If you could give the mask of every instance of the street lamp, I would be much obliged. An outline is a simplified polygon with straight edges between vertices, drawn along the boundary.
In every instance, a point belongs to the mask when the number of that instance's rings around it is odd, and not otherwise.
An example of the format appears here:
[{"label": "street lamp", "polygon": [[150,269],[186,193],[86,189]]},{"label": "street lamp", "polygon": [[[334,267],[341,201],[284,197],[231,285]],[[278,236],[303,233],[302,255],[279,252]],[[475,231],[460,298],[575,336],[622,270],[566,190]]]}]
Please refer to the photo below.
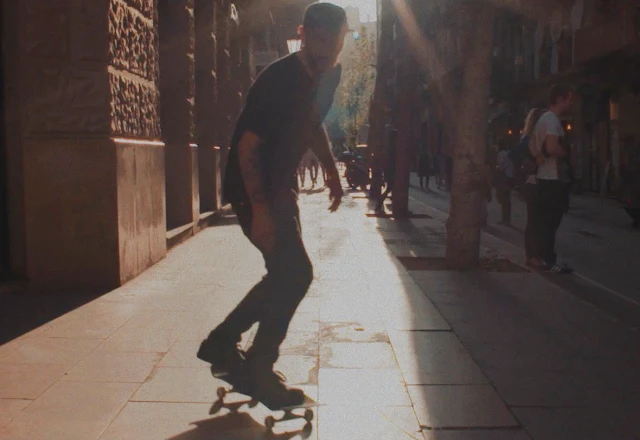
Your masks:
[{"label": "street lamp", "polygon": [[287,46],[290,54],[297,52],[301,49],[302,41],[301,39],[291,39],[287,40]]}]

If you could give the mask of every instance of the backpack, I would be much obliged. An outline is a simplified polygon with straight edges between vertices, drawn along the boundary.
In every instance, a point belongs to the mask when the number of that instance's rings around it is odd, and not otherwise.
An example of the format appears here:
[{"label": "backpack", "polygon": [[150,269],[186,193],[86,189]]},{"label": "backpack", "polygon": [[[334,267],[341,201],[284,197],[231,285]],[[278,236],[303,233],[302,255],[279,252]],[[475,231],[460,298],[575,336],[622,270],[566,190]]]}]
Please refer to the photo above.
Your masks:
[{"label": "backpack", "polygon": [[[514,185],[523,185],[526,181],[527,177],[537,173],[537,163],[535,157],[531,154],[530,149],[531,142],[535,142],[535,135],[528,136],[524,135],[520,140],[519,143],[509,150],[509,158],[512,160],[514,169],[513,178]],[[537,126],[538,121],[545,112],[541,110],[534,121],[534,127]]]},{"label": "backpack", "polygon": [[529,147],[531,141],[532,143],[535,138],[527,136],[523,136],[518,144],[511,148],[508,153],[513,165],[513,185],[523,185],[529,175],[537,173],[537,164],[535,158],[531,155]]}]

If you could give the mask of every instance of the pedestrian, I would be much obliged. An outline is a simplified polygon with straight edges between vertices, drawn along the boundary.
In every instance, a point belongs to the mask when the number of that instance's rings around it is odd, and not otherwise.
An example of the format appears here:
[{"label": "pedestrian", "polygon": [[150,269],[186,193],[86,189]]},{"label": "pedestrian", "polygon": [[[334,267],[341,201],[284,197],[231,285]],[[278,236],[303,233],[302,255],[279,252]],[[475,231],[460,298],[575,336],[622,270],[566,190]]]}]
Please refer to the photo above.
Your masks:
[{"label": "pedestrian", "polygon": [[[298,167],[298,175],[300,179],[300,187],[303,188],[305,187],[307,169],[309,172],[310,179],[312,183],[312,189],[315,185],[314,170],[314,161],[317,162],[318,160],[311,149],[308,149],[303,156]],[[315,177],[317,178],[317,174]]]},{"label": "pedestrian", "polygon": [[574,97],[572,88],[562,85],[555,85],[550,90],[549,101],[550,107],[539,119],[534,130],[534,141],[532,149],[538,163],[537,176],[537,205],[535,209],[537,237],[536,241],[540,256],[544,262],[543,269],[551,273],[558,273],[567,274],[573,271],[569,266],[558,263],[555,245],[556,235],[564,214],[568,211],[571,180],[570,152],[569,147],[565,141],[565,133],[561,123],[560,118],[568,113],[572,108]]},{"label": "pedestrian", "polygon": [[323,181],[323,188],[326,188],[328,179],[327,171],[325,167],[320,162],[320,168],[322,173]]},{"label": "pedestrian", "polygon": [[496,160],[496,164],[494,181],[494,185],[496,189],[496,198],[501,208],[501,220],[498,225],[511,226],[511,194],[513,183],[513,163],[510,158],[508,148],[503,138],[498,141],[498,152]]},{"label": "pedestrian", "polygon": [[307,151],[303,156],[298,166],[297,172],[300,182],[300,187],[301,189],[305,187],[307,169],[309,169],[309,154],[310,150],[307,150]]},{"label": "pedestrian", "polygon": [[534,108],[528,114],[526,118],[523,130],[523,134],[518,145],[511,152],[511,160],[518,165],[515,166],[523,177],[522,192],[526,203],[527,217],[525,231],[525,247],[526,261],[528,265],[537,268],[544,268],[544,262],[537,249],[537,241],[536,220],[537,216],[536,212],[538,199],[537,175],[537,166],[535,157],[532,152],[535,148],[532,141],[535,128],[539,119],[546,110],[541,108]]},{"label": "pedestrian", "polygon": [[418,166],[418,173],[420,181],[420,185],[421,189],[429,191],[429,183],[431,171],[431,161],[430,156],[428,151],[424,151],[419,155]]},{"label": "pedestrian", "polygon": [[[249,90],[246,103],[238,119],[232,139],[224,185],[225,197],[232,205],[244,234],[262,252],[268,273],[226,318],[201,344],[197,356],[210,364],[213,373],[228,373],[236,383],[241,382],[243,391],[272,409],[301,404],[305,398],[302,390],[289,387],[273,367],[279,356],[279,348],[286,336],[290,321],[313,280],[313,268],[302,240],[297,195],[296,169],[307,147],[311,147],[327,170],[331,212],[339,208],[343,193],[337,169],[322,122],[328,111],[332,100],[325,96],[317,96],[318,90],[328,90],[333,96],[340,77],[333,74],[348,29],[345,10],[329,3],[314,3],[307,8],[299,32],[302,43],[302,50],[274,62],[261,73]],[[256,323],[260,323],[253,344],[246,353],[237,348],[242,335]],[[332,78],[330,87],[322,85],[326,77]]]},{"label": "pedestrian", "polygon": [[309,170],[312,183],[312,189],[315,189],[317,182],[319,172],[320,164],[318,159],[314,153],[310,150],[309,151],[311,152],[310,165]]}]

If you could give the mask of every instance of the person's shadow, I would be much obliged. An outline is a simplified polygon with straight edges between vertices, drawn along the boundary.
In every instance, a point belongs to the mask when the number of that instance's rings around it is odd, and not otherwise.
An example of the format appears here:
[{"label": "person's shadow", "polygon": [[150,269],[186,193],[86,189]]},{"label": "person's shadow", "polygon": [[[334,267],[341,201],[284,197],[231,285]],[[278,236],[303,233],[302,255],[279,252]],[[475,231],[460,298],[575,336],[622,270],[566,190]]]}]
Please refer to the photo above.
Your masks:
[{"label": "person's shadow", "polygon": [[313,429],[311,425],[306,425],[303,429],[281,433],[269,433],[265,427],[252,418],[249,414],[241,412],[231,412],[224,415],[194,422],[192,424],[194,428],[170,438],[166,440],[260,440],[264,439],[277,440],[287,440],[295,438],[306,439],[311,436]]}]

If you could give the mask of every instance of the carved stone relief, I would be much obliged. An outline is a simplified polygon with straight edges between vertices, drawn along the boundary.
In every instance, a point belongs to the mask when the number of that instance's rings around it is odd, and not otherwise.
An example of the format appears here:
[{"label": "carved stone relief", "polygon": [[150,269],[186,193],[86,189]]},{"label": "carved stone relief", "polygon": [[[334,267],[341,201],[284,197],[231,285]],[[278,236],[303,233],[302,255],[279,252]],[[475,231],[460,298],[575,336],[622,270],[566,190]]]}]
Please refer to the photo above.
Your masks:
[{"label": "carved stone relief", "polygon": [[121,70],[130,72],[149,80],[156,79],[157,56],[156,43],[157,43],[156,34],[152,20],[146,20],[142,18],[123,2],[115,0],[110,3],[109,14],[109,55],[111,65]]},{"label": "carved stone relief", "polygon": [[126,3],[140,12],[147,18],[153,18],[154,12],[154,6],[155,0],[126,0]]},{"label": "carved stone relief", "polygon": [[160,135],[160,127],[158,114],[159,94],[154,84],[142,83],[115,73],[110,73],[109,78],[111,98],[111,133],[115,135],[140,137],[152,139],[158,139]]}]

